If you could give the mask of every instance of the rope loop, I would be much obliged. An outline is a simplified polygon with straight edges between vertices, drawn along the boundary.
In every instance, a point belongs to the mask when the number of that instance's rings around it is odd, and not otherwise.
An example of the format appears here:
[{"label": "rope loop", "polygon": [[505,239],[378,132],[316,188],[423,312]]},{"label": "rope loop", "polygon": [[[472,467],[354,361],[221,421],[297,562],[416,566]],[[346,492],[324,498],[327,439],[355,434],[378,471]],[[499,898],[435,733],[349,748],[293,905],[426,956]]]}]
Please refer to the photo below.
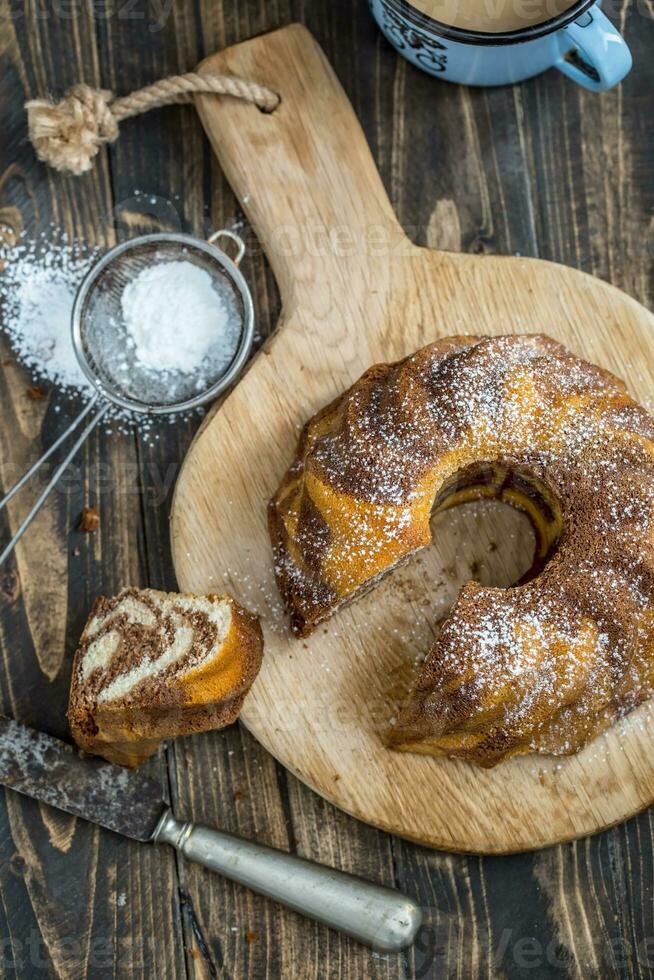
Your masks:
[{"label": "rope loop", "polygon": [[109,90],[95,89],[83,83],[73,86],[58,103],[48,99],[29,100],[26,104],[29,136],[39,159],[61,172],[79,175],[91,169],[94,158],[104,144],[113,142],[119,135],[119,121],[168,104],[191,102],[195,94],[225,95],[245,100],[268,112],[273,111],[279,103],[279,96],[264,86],[235,76],[188,73],[163,79],[117,100]]}]

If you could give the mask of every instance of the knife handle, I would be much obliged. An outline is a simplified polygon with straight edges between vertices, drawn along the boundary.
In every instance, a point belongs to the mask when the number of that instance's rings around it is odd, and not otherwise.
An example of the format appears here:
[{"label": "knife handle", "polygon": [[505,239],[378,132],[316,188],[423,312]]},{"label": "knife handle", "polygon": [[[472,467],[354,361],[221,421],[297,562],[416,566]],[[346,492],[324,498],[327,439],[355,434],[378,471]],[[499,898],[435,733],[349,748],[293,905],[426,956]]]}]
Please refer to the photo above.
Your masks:
[{"label": "knife handle", "polygon": [[344,933],[378,950],[399,951],[412,943],[421,924],[422,914],[416,903],[399,892],[377,885],[355,876],[198,824],[177,821],[168,808],[163,814],[153,835],[153,841],[168,843],[188,858],[296,911]]}]

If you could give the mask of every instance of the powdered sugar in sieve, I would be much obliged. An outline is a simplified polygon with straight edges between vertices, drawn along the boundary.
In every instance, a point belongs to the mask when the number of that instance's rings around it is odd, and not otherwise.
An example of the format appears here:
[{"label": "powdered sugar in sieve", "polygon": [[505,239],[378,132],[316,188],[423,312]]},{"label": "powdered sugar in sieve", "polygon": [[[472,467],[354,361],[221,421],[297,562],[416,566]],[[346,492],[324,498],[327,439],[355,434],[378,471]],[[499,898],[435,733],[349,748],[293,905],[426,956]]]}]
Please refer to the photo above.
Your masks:
[{"label": "powdered sugar in sieve", "polygon": [[[228,386],[241,369],[251,348],[254,322],[250,292],[235,263],[210,242],[203,242],[182,234],[176,235],[147,235],[116,247],[104,256],[82,282],[73,308],[73,339],[80,365],[88,380],[109,399],[125,408],[150,414],[165,414],[184,410],[209,401]],[[218,233],[237,241],[239,262],[244,246],[233,232]]]}]

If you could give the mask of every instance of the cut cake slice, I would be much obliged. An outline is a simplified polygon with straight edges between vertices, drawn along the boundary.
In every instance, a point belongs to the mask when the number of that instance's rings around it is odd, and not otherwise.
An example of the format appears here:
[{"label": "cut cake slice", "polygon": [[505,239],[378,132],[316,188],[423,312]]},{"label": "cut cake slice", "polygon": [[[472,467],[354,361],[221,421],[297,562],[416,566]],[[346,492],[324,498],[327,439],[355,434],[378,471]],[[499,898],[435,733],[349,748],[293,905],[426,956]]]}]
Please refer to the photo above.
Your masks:
[{"label": "cut cake slice", "polygon": [[116,598],[98,598],[85,627],[74,660],[68,714],[72,735],[83,751],[100,755],[112,762],[133,767],[154,753],[163,739],[219,728],[234,722],[262,663],[263,639],[258,620],[229,596],[176,594],[146,589],[126,588]]}]

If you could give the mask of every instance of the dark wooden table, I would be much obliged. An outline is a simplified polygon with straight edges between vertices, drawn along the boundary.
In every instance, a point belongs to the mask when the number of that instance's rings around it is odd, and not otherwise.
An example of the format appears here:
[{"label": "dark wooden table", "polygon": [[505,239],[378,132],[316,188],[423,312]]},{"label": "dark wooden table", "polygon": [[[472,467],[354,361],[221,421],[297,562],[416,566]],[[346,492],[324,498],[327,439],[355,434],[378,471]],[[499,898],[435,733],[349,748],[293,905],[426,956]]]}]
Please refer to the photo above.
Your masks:
[{"label": "dark wooden table", "polygon": [[[621,88],[602,96],[588,95],[554,71],[515,89],[472,91],[436,82],[399,59],[377,32],[363,0],[264,3],[211,0],[117,0],[0,0],[0,218],[8,238],[23,231],[30,238],[54,225],[103,247],[143,229],[180,227],[201,234],[239,219],[239,209],[213,158],[193,109],[175,106],[124,124],[121,138],[89,176],[68,180],[39,165],[26,139],[23,101],[82,80],[124,93],[166,74],[191,69],[204,55],[264,30],[302,19],[320,40],[355,105],[400,219],[418,242],[455,250],[539,255],[593,272],[651,306],[654,185],[654,57],[651,3],[616,0],[608,11],[632,45],[636,67]],[[0,796],[0,963],[6,976],[310,978],[485,977],[629,977],[654,975],[653,825],[650,812],[591,839],[529,855],[487,859],[432,853],[358,823],[322,801],[283,769],[237,725],[228,731],[190,738],[170,747],[161,763],[177,812],[407,890],[425,906],[427,926],[418,946],[404,956],[380,956],[176,859],[172,852],[132,844],[8,792]],[[72,652],[93,599],[129,583],[175,588],[168,538],[168,514],[173,483],[197,423],[164,424],[154,446],[136,435],[97,432],[12,562],[0,571],[0,687],[4,711],[65,738],[65,713]],[[29,379],[3,342],[0,381],[0,479],[5,489],[76,408],[52,390],[43,402],[28,398]],[[279,311],[276,287],[261,251],[252,247],[243,268],[254,289],[261,335],[270,333]],[[83,505],[99,506],[102,524],[95,535],[76,530]],[[3,541],[28,506],[25,498],[0,523]]]}]

